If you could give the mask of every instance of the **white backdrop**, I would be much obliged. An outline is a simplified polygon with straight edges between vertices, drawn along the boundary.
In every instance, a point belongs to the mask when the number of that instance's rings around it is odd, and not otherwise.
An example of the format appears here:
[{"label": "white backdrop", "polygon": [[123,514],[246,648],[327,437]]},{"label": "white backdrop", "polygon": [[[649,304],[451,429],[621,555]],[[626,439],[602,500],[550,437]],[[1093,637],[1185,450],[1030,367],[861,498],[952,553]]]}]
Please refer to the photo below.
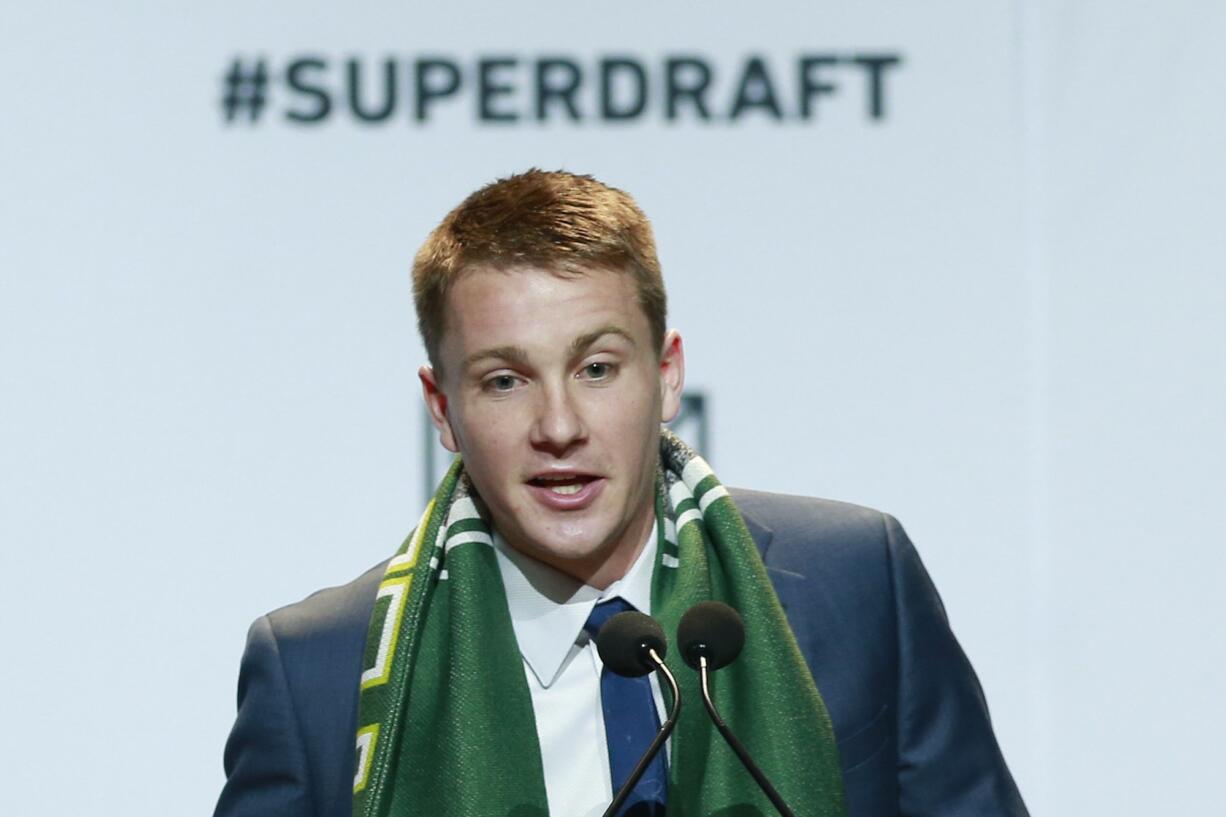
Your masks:
[{"label": "white backdrop", "polygon": [[[1223,537],[1215,523],[1226,498],[1226,243],[1221,204],[1226,182],[1226,12],[1220,4],[1179,0],[1156,12],[1139,3],[887,2],[794,6],[772,2],[620,3],[616,12],[554,1],[524,6],[285,3],[7,5],[4,9],[0,303],[0,615],[3,637],[0,813],[46,815],[208,813],[222,781],[220,752],[233,716],[236,668],[247,623],[264,611],[353,576],[390,553],[419,514],[423,449],[408,268],[415,248],[446,211],[479,184],[533,165],[589,172],[634,194],[654,222],[672,298],[672,322],[687,338],[690,386],[707,394],[713,462],[726,483],[868,503],[899,515],[918,544],[984,684],[1005,755],[1034,814],[1223,814],[1212,789],[1226,717],[1217,679],[1226,667]],[[601,56],[632,56],[648,73],[649,101],[638,120],[603,122],[591,94]],[[357,122],[340,98],[350,57],[372,75],[387,57],[398,61],[398,105],[383,124]],[[535,121],[533,60],[561,55],[583,69],[580,122],[554,108]],[[661,91],[667,58],[700,57],[713,69],[708,122],[684,107],[669,121]],[[267,60],[269,100],[257,121],[223,118],[224,78],[235,60]],[[410,65],[426,56],[461,66],[462,88],[416,122]],[[307,57],[326,63],[311,79],[336,96],[328,119],[313,125],[285,120],[314,99],[285,86],[287,66]],[[783,118],[758,107],[728,119],[738,75],[756,54],[771,73]],[[797,60],[817,54],[844,59],[817,72],[834,90],[815,96],[811,119],[798,116]],[[492,109],[522,113],[517,123],[479,121],[476,63],[500,56],[520,61],[493,73]],[[881,117],[869,114],[869,73],[855,55],[899,56],[881,75]]]}]

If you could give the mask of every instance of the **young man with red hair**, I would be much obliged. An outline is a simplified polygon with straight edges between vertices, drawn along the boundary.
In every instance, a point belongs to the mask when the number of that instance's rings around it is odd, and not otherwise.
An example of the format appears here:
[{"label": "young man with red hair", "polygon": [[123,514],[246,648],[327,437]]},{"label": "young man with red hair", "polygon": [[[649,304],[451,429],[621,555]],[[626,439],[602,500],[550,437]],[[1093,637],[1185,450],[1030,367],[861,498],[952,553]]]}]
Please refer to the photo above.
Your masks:
[{"label": "young man with red hair", "polygon": [[[455,208],[429,237],[414,261],[414,288],[419,324],[430,362],[419,371],[425,400],[443,445],[459,455],[408,539],[389,560],[348,585],[327,590],[256,621],[244,656],[238,718],[226,750],[227,781],[216,816],[599,815],[605,810],[674,700],[652,681],[623,679],[603,667],[591,641],[613,611],[637,610],[658,619],[671,642],[683,613],[700,600],[723,600],[741,613],[747,634],[744,653],[714,679],[718,708],[794,812],[804,815],[1023,815],[1026,811],[997,746],[977,679],[951,632],[935,590],[898,522],[876,511],[828,501],[726,489],[701,458],[660,425],[677,415],[685,378],[681,335],[666,328],[666,298],[650,224],[630,197],[589,177],[534,170],[487,185]],[[667,748],[633,789],[621,814],[765,815],[775,810],[698,706],[698,679],[674,651],[667,658],[688,701]]]}]

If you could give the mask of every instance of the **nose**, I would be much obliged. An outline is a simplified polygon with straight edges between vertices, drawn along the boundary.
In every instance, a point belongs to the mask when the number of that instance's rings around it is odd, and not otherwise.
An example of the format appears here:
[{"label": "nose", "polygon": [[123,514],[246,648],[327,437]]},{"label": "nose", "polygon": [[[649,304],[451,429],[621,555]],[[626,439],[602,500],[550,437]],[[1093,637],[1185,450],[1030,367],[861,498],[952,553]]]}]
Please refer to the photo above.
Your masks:
[{"label": "nose", "polygon": [[542,389],[535,423],[532,430],[531,441],[534,447],[560,457],[565,455],[587,438],[587,429],[580,410],[573,396],[564,384]]}]

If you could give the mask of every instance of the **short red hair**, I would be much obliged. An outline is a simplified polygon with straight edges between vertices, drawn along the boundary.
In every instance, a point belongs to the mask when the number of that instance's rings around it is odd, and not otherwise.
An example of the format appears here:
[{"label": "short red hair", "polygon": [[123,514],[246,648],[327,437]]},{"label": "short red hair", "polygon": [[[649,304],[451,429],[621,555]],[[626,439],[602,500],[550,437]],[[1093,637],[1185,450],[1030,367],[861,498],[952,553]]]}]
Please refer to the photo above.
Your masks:
[{"label": "short red hair", "polygon": [[443,219],[418,251],[413,264],[413,289],[419,329],[432,365],[439,369],[438,349],[445,327],[445,302],[451,286],[465,273],[477,269],[512,270],[517,267],[534,267],[562,276],[578,276],[597,269],[628,273],[634,278],[639,301],[649,322],[657,353],[662,349],[666,320],[666,295],[650,223],[629,194],[584,175],[535,169],[490,183],[473,193]]}]

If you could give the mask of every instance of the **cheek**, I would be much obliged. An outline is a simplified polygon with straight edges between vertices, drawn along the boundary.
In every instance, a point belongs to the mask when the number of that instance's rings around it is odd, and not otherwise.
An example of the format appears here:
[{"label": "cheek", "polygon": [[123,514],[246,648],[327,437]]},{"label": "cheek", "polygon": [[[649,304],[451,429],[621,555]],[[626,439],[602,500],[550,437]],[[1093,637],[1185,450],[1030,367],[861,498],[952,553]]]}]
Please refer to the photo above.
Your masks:
[{"label": "cheek", "polygon": [[517,430],[520,426],[511,407],[503,405],[464,411],[458,414],[459,422],[454,426],[462,455],[471,467],[492,475],[513,465],[513,456],[520,435]]},{"label": "cheek", "polygon": [[660,404],[652,392],[637,389],[633,394],[626,394],[603,406],[598,416],[593,418],[593,427],[602,430],[598,432],[607,442],[616,455],[626,460],[631,459],[637,460],[644,456],[643,452],[655,452],[660,421]]}]

